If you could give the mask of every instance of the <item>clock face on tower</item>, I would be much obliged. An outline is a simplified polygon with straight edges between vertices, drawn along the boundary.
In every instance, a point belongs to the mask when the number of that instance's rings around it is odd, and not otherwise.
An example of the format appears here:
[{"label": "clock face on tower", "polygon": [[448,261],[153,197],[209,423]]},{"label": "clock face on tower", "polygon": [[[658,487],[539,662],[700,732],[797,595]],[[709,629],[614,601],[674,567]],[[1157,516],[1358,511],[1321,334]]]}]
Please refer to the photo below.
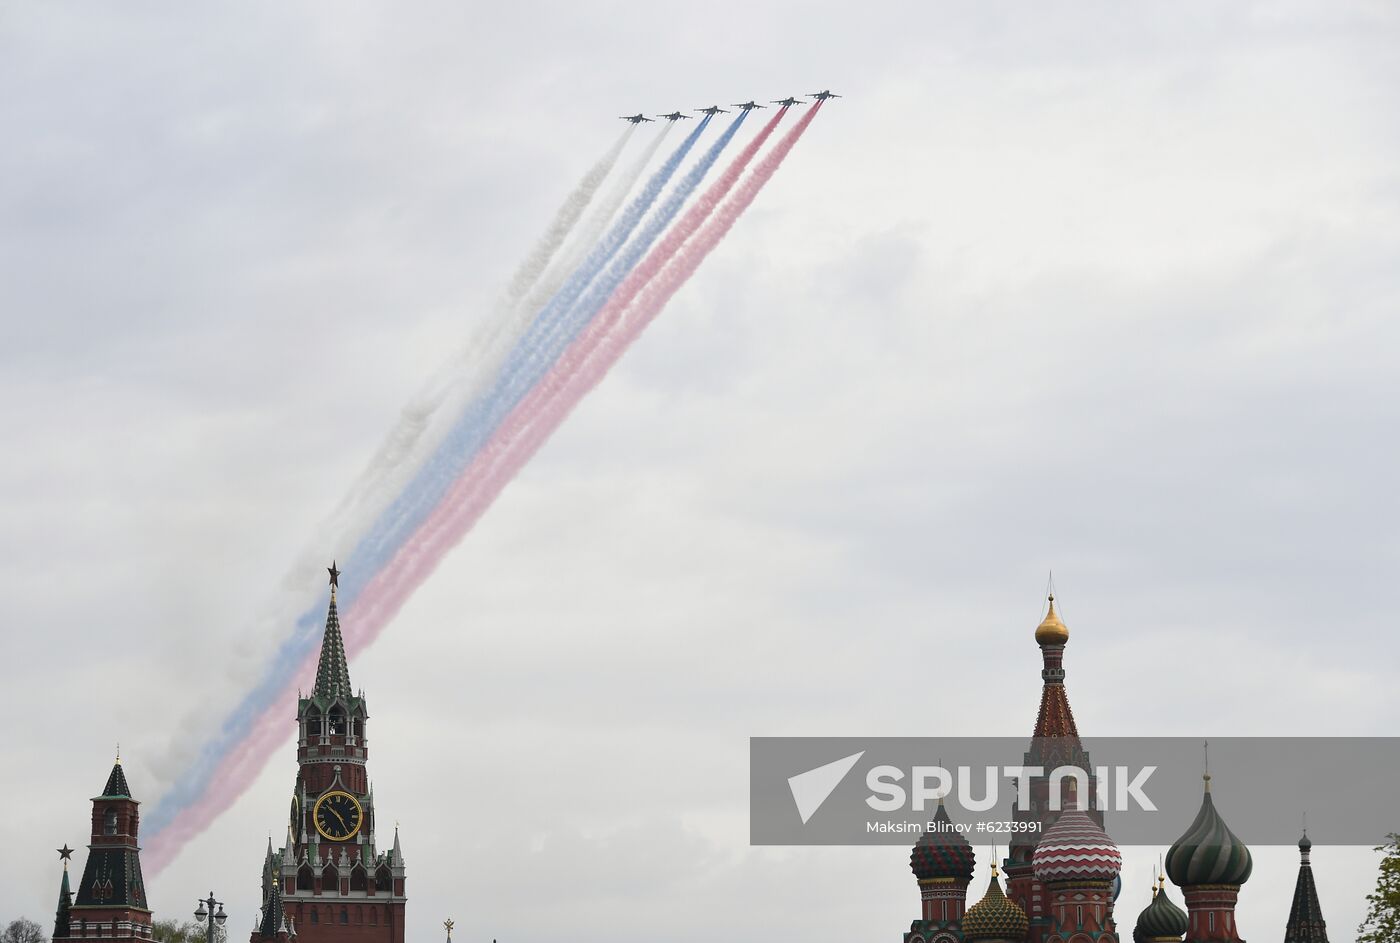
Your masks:
[{"label": "clock face on tower", "polygon": [[315,803],[312,817],[315,828],[324,837],[333,841],[344,841],[353,837],[360,829],[363,818],[363,810],[358,800],[348,792],[333,790],[322,795]]}]

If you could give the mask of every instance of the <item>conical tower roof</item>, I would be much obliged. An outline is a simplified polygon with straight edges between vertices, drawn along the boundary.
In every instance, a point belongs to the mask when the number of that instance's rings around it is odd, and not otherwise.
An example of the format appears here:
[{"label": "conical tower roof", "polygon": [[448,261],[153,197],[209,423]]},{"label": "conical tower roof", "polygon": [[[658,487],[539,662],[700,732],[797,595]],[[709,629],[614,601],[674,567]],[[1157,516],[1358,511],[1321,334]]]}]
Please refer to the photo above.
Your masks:
[{"label": "conical tower roof", "polygon": [[67,858],[65,855],[63,866],[63,871],[56,911],[55,921],[52,939],[63,939],[71,935],[71,917],[72,895],[69,877]]},{"label": "conical tower roof", "polygon": [[1311,842],[1305,833],[1298,843],[1300,852],[1300,865],[1288,921],[1285,931],[1284,943],[1328,943],[1328,938],[1310,862]]},{"label": "conical tower roof", "polygon": [[1213,884],[1238,886],[1246,883],[1252,871],[1252,857],[1247,846],[1229,829],[1214,806],[1210,788],[1211,776],[1207,772],[1204,776],[1203,801],[1197,816],[1185,833],[1170,847],[1165,864],[1167,873],[1176,885],[1186,887]]},{"label": "conical tower roof", "polygon": [[331,698],[338,696],[350,696],[354,693],[350,684],[346,654],[338,616],[336,593],[340,572],[335,563],[328,570],[331,575],[331,593],[319,662],[314,692],[318,697]]},{"label": "conical tower roof", "polygon": [[130,791],[119,757],[114,765],[101,795],[105,798],[131,798]]}]

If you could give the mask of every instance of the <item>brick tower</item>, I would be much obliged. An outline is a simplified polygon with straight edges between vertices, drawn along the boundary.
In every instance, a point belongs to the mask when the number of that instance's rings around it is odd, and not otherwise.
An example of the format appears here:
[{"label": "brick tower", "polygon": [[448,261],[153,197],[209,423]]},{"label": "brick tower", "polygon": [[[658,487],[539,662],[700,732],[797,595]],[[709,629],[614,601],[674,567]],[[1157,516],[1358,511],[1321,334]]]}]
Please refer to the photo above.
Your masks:
[{"label": "brick tower", "polygon": [[351,688],[336,602],[339,571],[334,564],[329,568],[331,593],[315,684],[309,696],[298,698],[297,772],[283,849],[274,852],[269,841],[263,865],[263,901],[259,921],[251,936],[252,943],[296,938],[301,943],[404,943],[405,867],[397,826],[390,850],[380,852],[376,840],[376,810],[367,772],[367,709],[364,694]]},{"label": "brick tower", "polygon": [[148,941],[152,939],[152,918],[147,903],[137,841],[139,828],[138,802],[132,798],[119,756],[100,795],[92,799],[92,823],[88,857],[75,899],[72,900],[66,864],[72,851],[65,845],[60,854],[64,860],[64,874],[60,890],[53,937],[54,941],[98,938],[119,941]]},{"label": "brick tower", "polygon": [[[1085,771],[1083,814],[1101,829],[1104,815],[1096,806],[1097,784],[1091,759],[1082,744],[1065,685],[1064,650],[1069,638],[1069,630],[1056,611],[1053,594],[1047,599],[1047,613],[1033,634],[1042,656],[1042,693],[1032,740],[1023,758],[1024,765],[1049,770],[1066,765]],[[1050,893],[1036,873],[1031,859],[1042,836],[1054,825],[1063,810],[1071,806],[1069,793],[1076,785],[1071,778],[1060,783],[1060,794],[1052,802],[1050,781],[1047,775],[1033,776],[1029,784],[1029,810],[1014,809],[1013,816],[1018,822],[1035,823],[1035,827],[1015,834],[1003,865],[1007,879],[1007,896],[1025,910],[1029,920],[1028,941],[1042,943],[1051,936],[1055,919]]]},{"label": "brick tower", "polygon": [[1187,904],[1189,924],[1186,937],[1187,943],[1243,943],[1234,917],[1239,890],[1252,874],[1252,856],[1247,846],[1229,829],[1215,807],[1211,791],[1211,776],[1207,771],[1204,775],[1203,799],[1199,812],[1187,831],[1170,847],[1166,860],[1166,872],[1173,882],[1181,887]]}]

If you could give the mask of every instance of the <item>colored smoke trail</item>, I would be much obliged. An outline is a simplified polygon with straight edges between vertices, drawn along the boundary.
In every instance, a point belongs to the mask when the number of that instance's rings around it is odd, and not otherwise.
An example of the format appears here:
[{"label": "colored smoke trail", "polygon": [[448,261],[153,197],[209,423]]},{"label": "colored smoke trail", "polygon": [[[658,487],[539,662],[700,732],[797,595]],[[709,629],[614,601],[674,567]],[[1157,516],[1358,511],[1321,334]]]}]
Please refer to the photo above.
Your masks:
[{"label": "colored smoke trail", "polygon": [[[569,240],[570,251],[561,253],[514,305],[489,322],[482,338],[461,358],[463,366],[441,372],[424,392],[431,397],[433,413],[443,420],[433,429],[426,420],[420,427],[411,452],[398,461],[399,474],[376,491],[373,510],[380,514],[405,487],[415,471],[438,449],[450,431],[452,421],[496,379],[509,352],[519,344],[537,312],[559,291],[566,277],[578,269],[588,249],[595,245],[602,233],[649,164],[670,130],[670,125],[661,128],[636,161],[614,181],[607,194],[598,201],[576,235]],[[331,546],[342,548],[356,548],[374,521],[368,519]],[[637,127],[630,124],[625,135]]]},{"label": "colored smoke trail", "polygon": [[[340,535],[327,543],[332,546],[351,546],[361,538],[351,519],[354,509],[387,501],[386,493],[396,493],[403,482],[391,480],[396,469],[414,463],[415,455],[421,455],[420,438],[447,397],[449,389],[464,378],[479,375],[481,361],[519,319],[518,310],[538,284],[612,169],[636,128],[630,125],[580,180],[558,208],[551,224],[516,270],[502,297],[497,301],[481,332],[438,369],[421,391],[401,411],[401,417],[327,522]],[[648,149],[636,173],[660,143],[658,138]],[[357,530],[367,529],[369,522],[364,522]]]},{"label": "colored smoke trail", "polygon": [[[319,527],[314,548],[304,552],[283,581],[289,585],[305,586],[309,574],[318,572],[325,549],[355,546],[437,443],[426,433],[434,417],[452,409],[451,388],[497,370],[500,359],[530,322],[519,311],[546,287],[553,294],[546,272],[618,160],[636,128],[630,125],[577,183],[557,210],[553,221],[515,272],[503,297],[498,301],[480,336],[445,364],[401,412],[400,418],[332,516]],[[213,772],[259,717],[266,714],[264,707],[284,693],[296,676],[295,668],[320,639],[314,610],[297,618],[305,599],[298,593],[294,610],[288,612],[284,601],[262,616],[259,622],[274,626],[295,622],[293,635],[282,643],[266,675],[240,701],[214,735],[184,768],[146,818],[153,846],[166,825],[179,810],[204,795]],[[591,242],[636,182],[662,142],[670,125],[660,131],[594,208],[580,237]]]},{"label": "colored smoke trail", "polygon": [[429,519],[370,582],[357,600],[352,614],[341,620],[348,652],[357,652],[369,645],[451,549],[457,545],[505,487],[591,389],[595,387],[720,242],[774,174],[817,114],[819,102],[784,136],[734,194],[667,265],[659,256],[646,262],[659,270],[631,307],[624,327],[612,335],[597,333],[579,339],[580,348],[559,361],[548,380],[536,386],[458,480]]},{"label": "colored smoke trail", "polygon": [[819,105],[813,107],[757,166],[749,178],[669,264],[664,265],[638,297],[622,330],[610,336],[600,333],[585,338],[591,347],[559,362],[548,381],[537,386],[455,484],[433,514],[385,567],[374,576],[342,623],[348,651],[357,652],[368,646],[441,560],[462,539],[513,477],[640,335],[725,236],[771,178],[816,115]]},{"label": "colored smoke trail", "polygon": [[[267,672],[224,721],[216,736],[203,745],[194,763],[179,776],[148,817],[152,868],[163,867],[187,840],[202,830],[210,818],[197,819],[189,814],[191,809],[216,810],[240,793],[250,778],[245,776],[241,786],[227,772],[231,764],[262,767],[285,735],[286,716],[272,713],[272,704],[280,703],[298,675],[297,668],[318,643],[319,608],[311,608],[297,618],[292,636],[282,643]],[[497,376],[507,378],[527,367],[540,374],[549,364],[538,365],[536,335],[567,311],[577,297],[626,242],[710,122],[703,119],[650,180],[584,262],[533,321],[526,335],[518,340]],[[424,506],[404,499],[413,492],[411,484],[380,516],[350,554],[341,587],[342,610],[348,610],[368,579],[414,527],[398,527],[398,540],[385,546],[386,537],[393,539],[392,525],[403,520],[406,510],[420,506],[414,525],[431,511],[431,503]],[[442,463],[429,460],[412,479],[438,484],[433,501],[451,484],[451,477],[429,476]]]},{"label": "colored smoke trail", "polygon": [[[674,215],[738,127],[731,128],[682,181],[654,218],[645,216],[706,127],[703,120],[656,173],[585,262],[538,315],[507,356],[488,391],[468,404],[431,458],[421,468],[349,556],[358,573],[372,573],[384,564],[430,513],[474,453],[532,385],[546,372],[571,338],[607,296],[603,286],[621,278]],[[628,239],[645,218],[647,223],[634,241]],[[347,595],[352,603],[359,587],[352,583]],[[602,273],[601,282],[589,288]]]},{"label": "colored smoke trail", "polygon": [[[773,174],[815,116],[819,103],[787,134],[718,213],[668,265],[665,258],[686,243],[700,221],[711,212],[781,116],[776,116],[710,191],[706,193],[671,235],[642,264],[651,274],[631,286],[646,285],[627,312],[626,327],[612,335],[603,329],[587,331],[510,416],[443,498],[436,510],[377,573],[357,579],[353,600],[342,590],[343,625],[348,649],[354,654],[370,643],[451,548],[456,545],[515,474],[636,339],[721,240]],[[287,736],[287,723],[293,712],[290,687],[284,689],[264,708],[243,717],[245,733],[204,781],[208,785],[177,809],[149,846],[147,858],[157,871],[235,797]],[[284,675],[306,676],[314,667],[315,652],[308,649]],[[615,324],[623,311],[620,305],[609,312],[609,324]]]},{"label": "colored smoke trail", "polygon": [[624,173],[619,174],[579,227],[576,238],[572,239],[545,272],[539,283],[526,299],[524,306],[529,314],[540,310],[559,289],[566,278],[581,266],[591,248],[600,241],[608,225],[614,218],[671,130],[673,125],[668,122],[658,132],[642,154]]}]

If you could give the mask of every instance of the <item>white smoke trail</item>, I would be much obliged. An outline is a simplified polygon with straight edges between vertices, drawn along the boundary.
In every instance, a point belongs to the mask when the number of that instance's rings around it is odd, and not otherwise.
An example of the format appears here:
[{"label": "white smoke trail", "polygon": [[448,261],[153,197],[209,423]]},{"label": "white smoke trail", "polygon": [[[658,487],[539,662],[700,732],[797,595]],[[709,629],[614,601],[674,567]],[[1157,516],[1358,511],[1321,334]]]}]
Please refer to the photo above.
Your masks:
[{"label": "white smoke trail", "polygon": [[[587,218],[564,248],[516,305],[498,321],[478,363],[481,367],[474,372],[454,371],[449,374],[439,373],[445,385],[435,391],[440,397],[434,409],[450,396],[455,407],[474,399],[497,374],[499,366],[517,339],[523,336],[534,317],[555,295],[568,277],[576,271],[603,234],[659,149],[670,129],[669,123],[658,131],[651,142],[626,171],[616,177],[604,196],[596,202]],[[431,454],[446,432],[445,427],[423,441],[431,441],[432,448],[421,448],[415,453],[420,456]],[[448,421],[458,411],[454,408],[438,412]],[[424,426],[433,419],[430,415],[425,418]]]},{"label": "white smoke trail", "polygon": [[[514,274],[505,293],[476,334],[459,351],[448,359],[401,411],[400,419],[327,521],[330,527],[340,526],[342,537],[368,525],[366,520],[357,529],[344,526],[354,517],[354,509],[363,507],[386,493],[385,478],[423,452],[417,447],[425,431],[459,377],[476,373],[479,362],[519,319],[517,309],[535,287],[613,167],[635,128],[631,125],[585,175],[557,210],[554,220]],[[331,541],[330,546],[350,548],[358,541],[358,536]],[[321,542],[322,554],[327,544]]]},{"label": "white smoke trail", "polygon": [[[447,361],[401,411],[400,417],[332,514],[317,527],[306,547],[294,560],[279,585],[243,633],[250,643],[231,652],[225,678],[211,682],[220,690],[211,694],[233,700],[265,671],[267,646],[283,636],[312,600],[307,594],[330,555],[344,557],[358,542],[386,504],[412,473],[417,460],[437,446],[423,437],[461,376],[477,374],[504,337],[523,332],[519,310],[541,291],[541,278],[572,235],[590,204],[596,208],[585,222],[584,233],[592,233],[601,206],[610,206],[609,217],[643,170],[632,165],[597,205],[595,198],[636,129],[630,125],[580,180],[560,206],[548,228],[516,270],[500,300],[474,337]],[[193,760],[201,738],[177,735],[161,757],[151,759],[152,772],[166,785]],[[184,727],[202,727],[208,720],[202,712],[199,719],[185,718]],[[659,140],[648,145],[645,160],[653,154]],[[614,197],[620,187],[624,195]]]},{"label": "white smoke trail", "polygon": [[577,269],[591,249],[599,240],[663,142],[672,125],[668,122],[654,137],[651,143],[626,172],[618,176],[579,229],[577,237],[570,242],[565,251],[552,264],[529,299],[529,307],[537,309],[547,302],[562,285],[565,279]]}]

